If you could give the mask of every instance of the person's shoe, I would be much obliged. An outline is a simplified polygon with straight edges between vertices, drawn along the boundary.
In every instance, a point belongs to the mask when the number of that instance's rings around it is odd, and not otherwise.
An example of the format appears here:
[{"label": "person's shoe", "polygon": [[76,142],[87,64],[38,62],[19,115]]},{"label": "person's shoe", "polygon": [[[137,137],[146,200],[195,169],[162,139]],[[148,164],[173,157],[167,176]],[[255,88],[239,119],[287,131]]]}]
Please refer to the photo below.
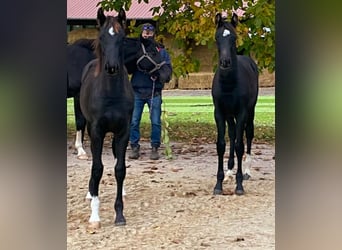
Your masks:
[{"label": "person's shoe", "polygon": [[138,159],[140,155],[139,150],[139,146],[134,146],[136,147],[132,147],[132,151],[130,152],[129,157],[131,159]]},{"label": "person's shoe", "polygon": [[159,158],[158,148],[156,147],[152,147],[152,149],[150,157],[151,160],[158,160]]}]

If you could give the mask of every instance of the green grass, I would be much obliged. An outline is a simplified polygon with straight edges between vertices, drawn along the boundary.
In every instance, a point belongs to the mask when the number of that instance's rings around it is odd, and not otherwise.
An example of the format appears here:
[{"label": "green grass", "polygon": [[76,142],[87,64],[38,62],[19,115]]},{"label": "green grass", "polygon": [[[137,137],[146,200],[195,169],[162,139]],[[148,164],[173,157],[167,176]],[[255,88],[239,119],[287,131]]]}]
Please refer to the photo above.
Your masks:
[{"label": "green grass", "polygon": [[[214,109],[211,96],[168,96],[163,98],[163,110],[167,113],[167,117],[169,124],[169,136],[171,141],[203,141],[212,143],[216,141],[216,127],[213,114]],[[255,122],[255,141],[273,143],[275,139],[275,100],[274,96],[259,96],[256,107]],[[149,138],[150,132],[150,125],[147,105],[145,108],[142,118],[141,125],[141,133],[143,138]],[[73,102],[70,98],[67,102],[67,122],[69,134],[75,131],[74,125]]]}]

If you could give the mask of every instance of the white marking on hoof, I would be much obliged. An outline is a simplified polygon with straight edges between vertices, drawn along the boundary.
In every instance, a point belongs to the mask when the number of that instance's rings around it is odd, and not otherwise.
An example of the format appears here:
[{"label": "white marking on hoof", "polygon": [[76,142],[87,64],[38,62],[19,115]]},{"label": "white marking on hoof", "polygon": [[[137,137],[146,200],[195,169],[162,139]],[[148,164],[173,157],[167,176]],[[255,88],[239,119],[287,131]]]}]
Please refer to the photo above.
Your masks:
[{"label": "white marking on hoof", "polygon": [[[85,153],[80,153],[82,154],[78,153],[77,158],[77,159],[82,160],[87,160],[88,159],[88,155]],[[83,150],[82,147],[81,149]]]},{"label": "white marking on hoof", "polygon": [[76,132],[75,147],[77,150],[77,157],[78,159],[82,159],[83,160],[88,158],[86,153],[84,149],[83,148],[82,141],[81,137],[82,139],[82,131],[80,130]]},{"label": "white marking on hoof", "polygon": [[86,199],[92,199],[92,197],[89,191],[88,190],[86,197]]},{"label": "white marking on hoof", "polygon": [[250,176],[251,178],[251,173],[250,169],[252,160],[252,158],[250,154],[246,154],[245,161],[243,167],[244,165],[244,174],[246,174]]},{"label": "white marking on hoof", "polygon": [[90,222],[100,222],[99,211],[100,202],[98,196],[93,196],[91,202],[91,215],[89,221]]},{"label": "white marking on hoof", "polygon": [[233,170],[228,169],[225,176],[224,181],[232,180],[233,178]]}]

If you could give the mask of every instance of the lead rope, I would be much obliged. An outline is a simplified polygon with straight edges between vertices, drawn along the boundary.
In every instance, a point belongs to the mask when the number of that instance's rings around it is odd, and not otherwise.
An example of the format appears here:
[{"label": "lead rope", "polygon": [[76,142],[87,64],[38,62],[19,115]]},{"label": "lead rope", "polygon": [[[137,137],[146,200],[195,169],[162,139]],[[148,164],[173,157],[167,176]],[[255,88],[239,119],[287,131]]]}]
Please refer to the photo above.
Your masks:
[{"label": "lead rope", "polygon": [[155,82],[157,78],[158,77],[152,76],[151,77],[152,82],[153,80],[152,91],[151,95],[150,110],[149,109],[150,116],[150,120],[152,116],[152,114],[153,100],[155,89]]}]

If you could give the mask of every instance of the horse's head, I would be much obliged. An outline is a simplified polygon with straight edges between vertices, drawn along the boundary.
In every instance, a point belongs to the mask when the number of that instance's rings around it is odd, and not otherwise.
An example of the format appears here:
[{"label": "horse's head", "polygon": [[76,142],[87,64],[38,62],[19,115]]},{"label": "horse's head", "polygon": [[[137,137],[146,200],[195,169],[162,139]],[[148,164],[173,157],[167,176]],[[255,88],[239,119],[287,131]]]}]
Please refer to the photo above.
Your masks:
[{"label": "horse's head", "polygon": [[232,69],[237,62],[236,38],[237,38],[235,27],[236,28],[238,21],[238,16],[234,13],[232,17],[231,22],[228,22],[222,18],[222,14],[218,13],[215,18],[216,30],[215,38],[219,54],[219,67],[222,69]]},{"label": "horse's head", "polygon": [[125,35],[124,29],[126,18],[125,10],[121,9],[117,17],[109,16],[105,17],[101,8],[100,8],[98,12],[98,22],[100,25],[100,29],[96,44],[96,49],[97,57],[99,58],[98,73],[104,69],[109,74],[113,75],[118,73],[123,65],[123,51],[122,47]]}]

